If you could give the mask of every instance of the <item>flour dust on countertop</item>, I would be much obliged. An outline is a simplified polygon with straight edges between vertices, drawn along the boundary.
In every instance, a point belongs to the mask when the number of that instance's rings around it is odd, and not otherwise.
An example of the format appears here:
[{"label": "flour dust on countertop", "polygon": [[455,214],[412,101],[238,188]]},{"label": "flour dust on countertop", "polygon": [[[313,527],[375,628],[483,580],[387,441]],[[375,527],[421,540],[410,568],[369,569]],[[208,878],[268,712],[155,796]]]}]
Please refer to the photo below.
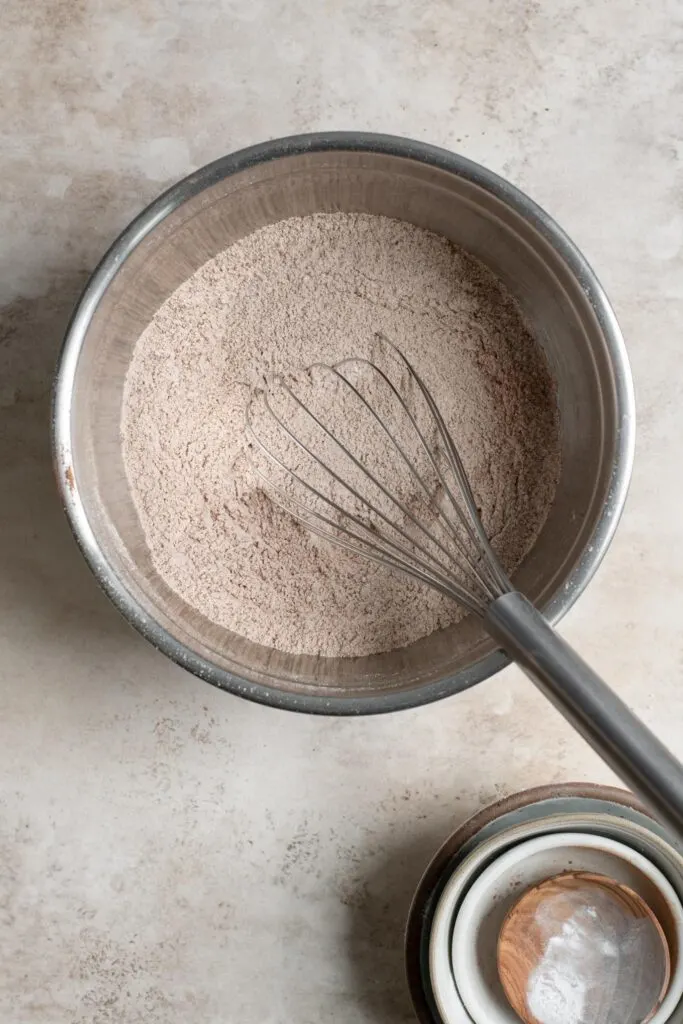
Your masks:
[{"label": "flour dust on countertop", "polygon": [[506,569],[512,572],[532,546],[552,504],[559,472],[559,428],[554,385],[546,362],[513,299],[489,269],[442,237],[398,220],[359,214],[322,214],[286,220],[254,232],[205,264],[162,305],[136,345],[126,381],[121,428],[127,476],[155,568],[174,591],[212,621],[258,643],[288,652],[338,656],[366,655],[402,647],[458,619],[463,613],[453,602],[421,585],[315,538],[263,493],[246,450],[244,415],[250,387],[261,383],[265,374],[368,353],[378,333],[401,348],[435,396],[462,455],[488,531]]}]

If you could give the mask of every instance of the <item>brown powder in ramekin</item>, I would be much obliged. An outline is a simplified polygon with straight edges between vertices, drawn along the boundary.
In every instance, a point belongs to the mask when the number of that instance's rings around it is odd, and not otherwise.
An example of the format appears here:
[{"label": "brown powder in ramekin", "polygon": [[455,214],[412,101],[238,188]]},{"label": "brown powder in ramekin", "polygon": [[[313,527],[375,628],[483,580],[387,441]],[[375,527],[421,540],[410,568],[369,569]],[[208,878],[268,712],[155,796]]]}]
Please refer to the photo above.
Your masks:
[{"label": "brown powder in ramekin", "polygon": [[458,444],[486,525],[507,570],[512,572],[533,545],[553,501],[559,470],[559,426],[554,387],[547,364],[513,299],[490,270],[443,238],[398,220],[357,214],[323,214],[283,221],[255,232],[205,264],[162,305],[136,346],[127,377],[122,415],[123,454],[132,493],[156,570],[175,592],[213,621],[259,643],[289,652],[342,656],[364,655],[403,646],[450,623],[462,614],[454,603],[420,584],[315,539],[263,494],[245,453],[244,418],[247,384],[258,384],[266,371],[289,369],[364,353],[378,333],[398,344],[431,389]]}]

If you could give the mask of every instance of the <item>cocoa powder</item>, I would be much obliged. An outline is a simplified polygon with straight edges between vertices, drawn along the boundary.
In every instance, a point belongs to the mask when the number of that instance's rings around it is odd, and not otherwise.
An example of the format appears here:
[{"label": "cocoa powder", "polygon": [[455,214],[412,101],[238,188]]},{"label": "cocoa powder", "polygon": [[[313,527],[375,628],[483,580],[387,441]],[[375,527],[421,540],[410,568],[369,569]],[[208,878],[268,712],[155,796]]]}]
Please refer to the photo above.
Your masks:
[{"label": "cocoa powder", "polygon": [[512,572],[535,542],[553,500],[560,467],[558,418],[553,381],[544,358],[512,297],[488,268],[440,236],[397,220],[357,214],[323,214],[283,221],[255,232],[205,264],[163,304],[137,343],[127,377],[121,427],[126,473],[155,567],[171,588],[208,618],[256,642],[288,652],[341,656],[365,655],[402,646],[447,625],[463,614],[454,603],[424,586],[315,539],[264,494],[245,451],[244,416],[249,388],[263,379],[263,374],[364,353],[375,336],[384,334],[406,354],[433,393],[460,450],[487,529],[506,569]]}]

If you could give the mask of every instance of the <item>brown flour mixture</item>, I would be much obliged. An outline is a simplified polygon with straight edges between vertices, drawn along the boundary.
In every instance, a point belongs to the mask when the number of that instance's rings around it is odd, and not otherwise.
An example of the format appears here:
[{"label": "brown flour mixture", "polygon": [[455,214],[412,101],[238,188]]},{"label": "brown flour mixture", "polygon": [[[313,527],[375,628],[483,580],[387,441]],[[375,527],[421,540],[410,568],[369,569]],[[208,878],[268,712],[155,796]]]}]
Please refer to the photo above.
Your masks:
[{"label": "brown flour mixture", "polygon": [[440,236],[399,221],[367,215],[327,214],[287,220],[253,233],[204,265],[164,303],[137,344],[128,374],[122,416],[124,458],[133,496],[157,571],[179,595],[213,621],[259,643],[290,652],[342,656],[364,655],[403,646],[452,622],[462,614],[454,603],[421,585],[317,540],[262,493],[245,453],[244,416],[247,388],[238,382],[259,383],[265,371],[289,369],[365,353],[376,334],[383,334],[403,350],[433,393],[460,450],[488,530],[507,570],[513,570],[532,547],[553,500],[559,469],[559,433],[554,386],[544,360],[511,297],[488,269]]}]

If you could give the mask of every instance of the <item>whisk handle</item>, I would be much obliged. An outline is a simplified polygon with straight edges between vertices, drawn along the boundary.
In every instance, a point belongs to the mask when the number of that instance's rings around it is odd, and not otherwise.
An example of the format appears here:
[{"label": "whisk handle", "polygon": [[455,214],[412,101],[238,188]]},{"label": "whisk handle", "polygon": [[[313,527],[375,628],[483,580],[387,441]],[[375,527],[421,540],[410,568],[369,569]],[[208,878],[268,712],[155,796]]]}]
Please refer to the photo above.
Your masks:
[{"label": "whisk handle", "polygon": [[497,599],[490,605],[484,621],[487,632],[523,670],[572,725],[635,793],[639,795],[661,821],[683,842],[683,766],[644,724],[554,630],[546,620],[522,594],[513,591]]}]

